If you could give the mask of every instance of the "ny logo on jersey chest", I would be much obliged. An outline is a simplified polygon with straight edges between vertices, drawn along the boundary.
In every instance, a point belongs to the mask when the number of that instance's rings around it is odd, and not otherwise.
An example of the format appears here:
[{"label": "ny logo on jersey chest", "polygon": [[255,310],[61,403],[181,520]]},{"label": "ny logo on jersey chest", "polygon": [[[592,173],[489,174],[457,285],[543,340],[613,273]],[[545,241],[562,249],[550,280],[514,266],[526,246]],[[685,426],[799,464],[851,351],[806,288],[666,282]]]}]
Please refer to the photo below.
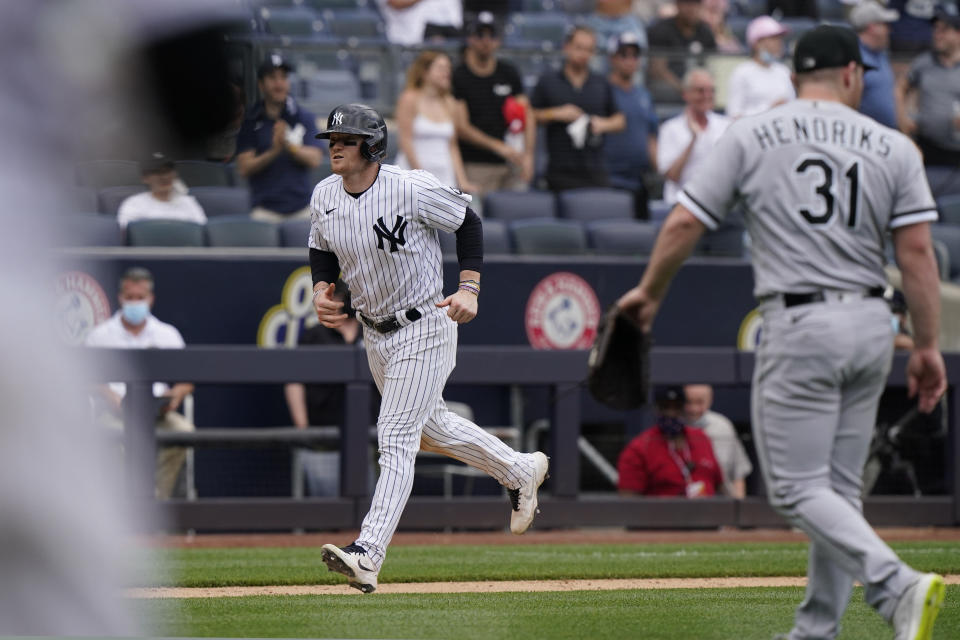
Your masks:
[{"label": "ny logo on jersey chest", "polygon": [[373,228],[377,238],[377,245],[379,250],[384,250],[384,241],[389,242],[389,251],[392,253],[397,252],[399,246],[404,246],[406,242],[404,236],[404,232],[408,221],[401,216],[397,216],[393,226],[392,230],[388,230],[386,225],[382,217],[378,218],[377,222]]}]

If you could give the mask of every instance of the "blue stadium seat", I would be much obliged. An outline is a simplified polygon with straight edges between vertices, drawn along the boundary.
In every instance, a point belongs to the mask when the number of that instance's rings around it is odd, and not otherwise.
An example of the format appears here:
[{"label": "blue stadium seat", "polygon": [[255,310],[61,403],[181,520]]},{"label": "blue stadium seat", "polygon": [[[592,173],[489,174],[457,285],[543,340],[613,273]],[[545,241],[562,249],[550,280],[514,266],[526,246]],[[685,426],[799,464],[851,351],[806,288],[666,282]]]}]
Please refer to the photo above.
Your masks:
[{"label": "blue stadium seat", "polygon": [[196,223],[177,220],[147,219],[130,222],[126,229],[127,244],[134,246],[173,247],[201,247],[205,245],[204,238],[204,225]]},{"label": "blue stadium seat", "polygon": [[483,229],[484,255],[507,254],[511,253],[509,233],[506,223],[500,220],[492,219],[483,219]]},{"label": "blue stadium seat", "polygon": [[803,33],[815,27],[818,23],[814,19],[807,17],[790,16],[779,19],[780,23],[788,29],[788,33],[783,37],[789,51],[792,49],[791,44],[797,40]]},{"label": "blue stadium seat", "polygon": [[366,1],[368,0],[303,0],[304,5],[319,11],[330,10],[346,10],[364,8],[369,4],[373,4],[374,0]]},{"label": "blue stadium seat", "polygon": [[95,247],[122,246],[122,233],[117,223],[116,219],[94,213],[78,213],[74,215],[64,216],[56,221],[58,233],[53,238],[59,246],[80,247]]},{"label": "blue stadium seat", "polygon": [[618,219],[629,220],[634,218],[634,197],[632,193],[621,189],[605,188],[582,188],[562,191],[557,195],[558,207],[558,217],[565,219],[588,221],[607,219]]},{"label": "blue stadium seat", "polygon": [[929,184],[934,197],[938,200],[944,196],[953,195],[960,195],[960,168],[956,167],[936,166],[926,166],[926,173]]},{"label": "blue stadium seat", "polygon": [[627,220],[606,220],[587,223],[586,228],[591,248],[599,255],[649,255],[652,251],[658,232],[658,225],[653,223]]},{"label": "blue stadium seat", "polygon": [[846,13],[850,5],[838,0],[817,0],[817,4],[819,16],[822,21],[827,21],[841,23],[846,21]]},{"label": "blue stadium seat", "polygon": [[180,178],[188,187],[213,186],[228,187],[234,185],[233,172],[233,167],[229,164],[199,160],[182,160],[174,163],[177,172]]},{"label": "blue stadium seat", "polygon": [[100,189],[108,187],[138,185],[142,185],[142,173],[138,162],[126,160],[99,160],[80,163],[76,165],[76,179],[78,185],[92,187]]},{"label": "blue stadium seat", "polygon": [[587,253],[587,245],[586,234],[582,224],[576,221],[548,219],[535,219],[517,220],[510,223],[510,231],[517,254],[538,255],[578,255]]},{"label": "blue stadium seat", "polygon": [[707,231],[700,239],[695,249],[695,255],[717,257],[743,257],[744,253],[743,228],[739,227],[723,227],[715,231]]},{"label": "blue stadium seat", "polygon": [[345,69],[319,69],[304,79],[302,86],[303,90],[301,97],[305,106],[316,114],[321,120],[325,120],[330,111],[340,104],[362,102],[362,94],[360,81],[353,72]]},{"label": "blue stadium seat", "polygon": [[952,194],[939,197],[936,200],[939,217],[939,222],[943,223],[960,225],[960,194]]},{"label": "blue stadium seat", "polygon": [[489,193],[485,196],[483,210],[485,217],[510,221],[531,218],[556,217],[556,201],[553,192],[532,190],[524,192],[502,191]]},{"label": "blue stadium seat", "polygon": [[208,221],[206,230],[207,234],[208,244],[213,247],[281,247],[279,225],[269,222],[254,220],[246,216],[223,216]]},{"label": "blue stadium seat", "polygon": [[67,213],[81,212],[86,213],[95,213],[99,211],[99,202],[96,189],[89,187],[71,187],[64,190],[66,196],[65,200],[71,208]]},{"label": "blue stadium seat", "polygon": [[326,22],[328,32],[338,39],[345,41],[351,46],[359,44],[372,44],[386,42],[384,23],[376,11],[365,9],[350,10],[326,11],[322,14]]},{"label": "blue stadium seat", "polygon": [[208,218],[225,215],[234,215],[247,214],[251,210],[249,189],[241,187],[222,187],[210,186],[208,187],[198,187],[190,189],[189,193],[196,198]]},{"label": "blue stadium seat", "polygon": [[324,24],[319,15],[310,8],[298,7],[270,6],[271,7],[260,7],[259,16],[266,32],[273,35],[315,39],[324,37]]},{"label": "blue stadium seat", "polygon": [[648,202],[649,219],[654,222],[662,222],[668,215],[672,208],[672,205],[663,200],[652,200]]},{"label": "blue stadium seat", "polygon": [[940,242],[946,247],[949,259],[949,269],[948,278],[952,279],[960,275],[960,226],[948,224],[935,224],[930,226],[932,236],[935,241]]},{"label": "blue stadium seat", "polygon": [[279,226],[281,246],[286,247],[290,247],[307,248],[308,236],[312,222],[308,219],[296,219],[283,222]]},{"label": "blue stadium seat", "polygon": [[540,49],[546,51],[560,50],[566,34],[571,24],[570,20],[564,13],[547,12],[521,13],[513,13],[504,30],[506,45],[511,47]]},{"label": "blue stadium seat", "polygon": [[116,216],[119,208],[123,201],[130,196],[147,190],[145,185],[141,185],[137,186],[117,186],[100,189],[98,193],[99,205],[99,212],[113,216]]}]

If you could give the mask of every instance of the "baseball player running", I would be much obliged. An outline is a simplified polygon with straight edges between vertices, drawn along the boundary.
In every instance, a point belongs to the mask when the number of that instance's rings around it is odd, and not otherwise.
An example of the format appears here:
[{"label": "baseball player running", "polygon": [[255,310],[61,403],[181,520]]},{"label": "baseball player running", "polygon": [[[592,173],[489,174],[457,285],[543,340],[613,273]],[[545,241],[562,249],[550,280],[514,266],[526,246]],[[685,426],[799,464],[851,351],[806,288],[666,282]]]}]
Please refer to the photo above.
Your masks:
[{"label": "baseball player running", "polygon": [[[330,570],[346,575],[351,586],[369,594],[377,588],[377,575],[412,488],[416,453],[419,449],[445,454],[488,473],[508,489],[512,504],[511,529],[516,535],[527,531],[537,510],[537,491],[547,474],[548,460],[544,453],[520,454],[470,421],[448,411],[442,397],[444,385],[455,364],[458,325],[476,317],[482,262],[482,230],[480,218],[468,207],[472,197],[441,183],[430,173],[380,164],[386,152],[387,130],[381,115],[363,104],[340,105],[330,113],[326,130],[316,136],[329,140],[332,175],[316,185],[311,199],[312,221],[308,245],[314,285],[314,305],[321,324],[334,329],[347,318],[333,295],[338,272],[348,285],[358,317],[364,328],[364,342],[374,380],[383,397],[377,423],[380,475],[357,541],[343,548],[324,544],[321,555]],[[456,233],[460,273],[459,289],[447,297],[442,294],[442,255],[437,232]]]},{"label": "baseball player running", "polygon": [[799,99],[734,123],[720,141],[699,175],[687,183],[665,224],[640,283],[617,301],[621,308],[649,330],[671,280],[705,228],[716,229],[736,198],[742,203],[752,248],[755,288],[763,322],[752,387],[752,425],[771,505],[810,537],[807,596],[797,610],[789,640],[835,638],[855,579],[865,586],[865,599],[894,627],[896,640],[928,640],[944,595],[944,580],[936,574],[919,574],[901,561],[862,517],[861,476],[873,430],[879,397],[891,366],[893,339],[889,308],[881,296],[885,285],[884,238],[890,230],[916,332],[916,344],[906,365],[909,393],[916,396],[920,411],[930,412],[946,387],[944,363],[938,349],[939,284],[928,224],[938,217],[917,148],[905,136],[857,113],[865,69],[853,31],[824,25],[805,33],[795,46],[794,63]]}]

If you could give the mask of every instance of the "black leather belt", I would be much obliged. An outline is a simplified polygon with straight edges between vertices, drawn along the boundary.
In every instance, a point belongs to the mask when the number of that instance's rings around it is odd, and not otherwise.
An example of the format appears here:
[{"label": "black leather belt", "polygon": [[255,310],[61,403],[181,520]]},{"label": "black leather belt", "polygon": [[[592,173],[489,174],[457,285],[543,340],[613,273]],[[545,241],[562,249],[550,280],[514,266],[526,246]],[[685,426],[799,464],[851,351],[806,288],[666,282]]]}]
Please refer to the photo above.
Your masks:
[{"label": "black leather belt", "polygon": [[[781,294],[785,308],[826,301],[826,297],[823,291],[808,293],[787,293]],[[885,291],[883,287],[874,287],[865,292],[864,297],[869,298],[882,298]]]},{"label": "black leather belt", "polygon": [[[361,313],[358,314],[361,320],[366,326],[379,332],[385,334],[392,332],[398,329],[403,325],[394,317],[390,317],[386,319],[378,321],[368,317]],[[405,317],[411,322],[419,320],[422,316],[419,310],[412,308],[404,312]]]}]

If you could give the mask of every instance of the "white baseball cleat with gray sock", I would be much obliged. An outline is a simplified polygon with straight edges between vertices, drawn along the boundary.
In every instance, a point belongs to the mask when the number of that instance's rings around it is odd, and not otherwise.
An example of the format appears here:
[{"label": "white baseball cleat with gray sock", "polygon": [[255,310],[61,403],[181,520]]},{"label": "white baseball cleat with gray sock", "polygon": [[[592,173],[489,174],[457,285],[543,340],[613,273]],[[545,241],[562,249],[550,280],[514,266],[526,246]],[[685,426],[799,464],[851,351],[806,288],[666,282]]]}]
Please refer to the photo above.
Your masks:
[{"label": "white baseball cleat with gray sock", "polygon": [[943,605],[945,594],[945,586],[942,576],[932,573],[928,573],[923,575],[906,590],[901,597],[896,607],[892,621],[895,632],[895,640],[928,640],[932,638],[933,627],[936,617]]},{"label": "white baseball cleat with gray sock", "polygon": [[378,584],[377,580],[378,572],[363,548],[355,543],[341,548],[331,544],[323,544],[321,557],[330,571],[336,572],[347,576],[349,585],[365,593],[371,593],[376,590]]},{"label": "white baseball cleat with gray sock", "polygon": [[547,476],[549,461],[548,457],[541,452],[534,452],[533,457],[533,472],[531,478],[517,489],[508,490],[513,510],[511,516],[511,532],[517,535],[523,534],[530,526],[538,509],[538,489]]}]

